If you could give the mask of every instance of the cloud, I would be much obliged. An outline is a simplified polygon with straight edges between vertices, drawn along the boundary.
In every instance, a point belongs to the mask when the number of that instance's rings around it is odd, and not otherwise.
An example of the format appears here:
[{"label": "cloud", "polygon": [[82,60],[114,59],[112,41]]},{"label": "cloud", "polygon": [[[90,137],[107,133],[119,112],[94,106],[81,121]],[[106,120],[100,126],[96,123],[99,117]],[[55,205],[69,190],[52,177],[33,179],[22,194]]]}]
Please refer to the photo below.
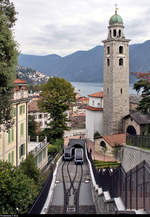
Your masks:
[{"label": "cloud", "polygon": [[[13,1],[18,12],[18,20],[15,29],[15,37],[20,45],[20,49],[22,53],[42,55],[56,53],[63,56],[79,50],[86,50],[98,45],[102,44],[102,40],[106,39],[108,30],[107,28],[110,18],[114,13],[114,6],[116,2],[115,0],[106,1],[102,0],[61,0],[12,0]],[[149,22],[150,16],[150,3],[146,0],[131,0],[133,1],[125,0],[118,0],[119,10],[118,12],[124,20],[125,32],[126,37],[132,39],[131,43],[140,42],[147,40],[150,34]]]}]

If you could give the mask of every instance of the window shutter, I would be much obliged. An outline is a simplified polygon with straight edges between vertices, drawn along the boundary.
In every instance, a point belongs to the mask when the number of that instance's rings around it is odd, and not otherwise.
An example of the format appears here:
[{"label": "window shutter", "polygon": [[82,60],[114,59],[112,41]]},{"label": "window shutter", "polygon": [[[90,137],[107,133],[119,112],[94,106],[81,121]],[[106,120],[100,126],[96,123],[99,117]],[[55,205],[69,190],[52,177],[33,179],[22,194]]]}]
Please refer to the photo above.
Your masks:
[{"label": "window shutter", "polygon": [[8,162],[10,162],[10,152],[8,155]]},{"label": "window shutter", "polygon": [[12,127],[12,141],[14,141],[14,129]]},{"label": "window shutter", "polygon": [[8,132],[8,143],[10,143],[10,129]]},{"label": "window shutter", "polygon": [[21,145],[19,148],[19,158],[21,158]]},{"label": "window shutter", "polygon": [[23,144],[23,155],[25,155],[25,144]]},{"label": "window shutter", "polygon": [[14,151],[12,151],[12,163],[14,163]]}]

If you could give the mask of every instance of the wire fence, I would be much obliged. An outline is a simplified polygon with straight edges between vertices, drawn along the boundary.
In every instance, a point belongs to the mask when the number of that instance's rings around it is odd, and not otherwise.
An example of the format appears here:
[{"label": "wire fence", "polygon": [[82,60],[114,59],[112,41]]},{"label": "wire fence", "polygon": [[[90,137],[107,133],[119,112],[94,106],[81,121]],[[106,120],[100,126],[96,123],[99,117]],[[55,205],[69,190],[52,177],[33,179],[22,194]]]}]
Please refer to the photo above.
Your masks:
[{"label": "wire fence", "polygon": [[92,159],[90,153],[88,153],[88,155],[92,165],[93,171],[95,177],[96,183],[99,187],[102,187],[103,191],[109,191],[110,194],[112,198],[120,196],[122,199],[126,208],[129,209],[143,209],[148,213],[150,213],[150,165],[145,160],[132,169],[130,171],[126,172],[125,171],[121,165],[119,167],[112,169],[113,168],[100,169],[98,171],[95,167]]}]

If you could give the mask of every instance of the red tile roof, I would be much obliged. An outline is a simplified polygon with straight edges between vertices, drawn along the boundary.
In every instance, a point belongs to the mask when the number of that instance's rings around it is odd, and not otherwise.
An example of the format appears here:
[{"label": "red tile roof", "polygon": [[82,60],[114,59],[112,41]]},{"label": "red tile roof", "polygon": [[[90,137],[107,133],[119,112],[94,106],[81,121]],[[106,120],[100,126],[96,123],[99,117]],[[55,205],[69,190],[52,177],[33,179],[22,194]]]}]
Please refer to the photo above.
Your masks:
[{"label": "red tile roof", "polygon": [[104,92],[102,91],[100,92],[98,92],[88,95],[90,97],[103,98],[104,96]]},{"label": "red tile roof", "polygon": [[27,84],[27,81],[26,80],[22,80],[17,78],[18,79],[14,80],[14,83],[17,84]]},{"label": "red tile roof", "polygon": [[103,108],[98,108],[90,106],[87,106],[86,110],[87,108],[87,110],[96,111],[103,111]]},{"label": "red tile roof", "polygon": [[126,143],[126,134],[112,134],[114,135],[103,136],[104,140],[110,145],[113,147],[117,146],[118,145],[123,145],[123,143]]}]

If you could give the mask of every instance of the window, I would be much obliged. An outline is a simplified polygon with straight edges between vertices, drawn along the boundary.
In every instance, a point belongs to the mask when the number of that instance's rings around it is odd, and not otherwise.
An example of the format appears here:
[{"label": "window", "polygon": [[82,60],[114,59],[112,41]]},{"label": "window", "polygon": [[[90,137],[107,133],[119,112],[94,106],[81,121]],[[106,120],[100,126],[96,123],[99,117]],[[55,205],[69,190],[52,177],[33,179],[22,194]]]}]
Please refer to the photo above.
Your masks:
[{"label": "window", "polygon": [[21,116],[22,112],[22,106],[20,106],[19,109],[19,113]]},{"label": "window", "polygon": [[92,102],[92,105],[94,105],[94,99]]},{"label": "window", "polygon": [[14,129],[12,127],[12,136],[11,134],[12,138],[11,138],[13,142],[14,140]]},{"label": "window", "polygon": [[42,126],[44,124],[41,122],[39,122],[40,126]]},{"label": "window", "polygon": [[45,121],[45,125],[47,125],[47,121]]},{"label": "window", "polygon": [[111,65],[110,64],[110,60],[111,59],[107,58],[107,66]]},{"label": "window", "polygon": [[19,108],[19,114],[21,115],[25,113],[25,105],[21,105]]},{"label": "window", "polygon": [[119,37],[121,37],[121,30],[119,30]]},{"label": "window", "polygon": [[14,151],[12,151],[12,152],[8,154],[8,162],[12,163],[13,165],[14,161]]},{"label": "window", "polygon": [[110,38],[111,36],[111,29],[110,31]]},{"label": "window", "polygon": [[22,106],[23,114],[25,113],[25,105]]},{"label": "window", "polygon": [[110,47],[107,47],[107,54],[110,54]]},{"label": "window", "polygon": [[113,32],[113,36],[116,37],[116,29],[114,29]]},{"label": "window", "polygon": [[13,108],[13,115],[15,118],[16,114],[16,108]]},{"label": "window", "polygon": [[107,88],[107,94],[109,94],[109,88]]},{"label": "window", "polygon": [[46,149],[44,149],[43,154],[43,160],[46,156]]},{"label": "window", "polygon": [[10,142],[10,129],[8,132],[8,145]]},{"label": "window", "polygon": [[23,136],[24,134],[24,123],[21,123],[20,128],[20,136]]},{"label": "window", "polygon": [[47,118],[49,116],[46,114],[44,114],[44,118]]},{"label": "window", "polygon": [[25,144],[22,144],[19,148],[19,155],[20,159],[22,155],[23,156],[25,153]]},{"label": "window", "polygon": [[122,89],[121,87],[120,92],[122,95]]},{"label": "window", "polygon": [[39,114],[39,119],[43,118],[42,117],[42,114]]},{"label": "window", "polygon": [[123,46],[119,46],[119,54],[123,54]]},{"label": "window", "polygon": [[123,58],[120,58],[119,61],[119,66],[123,66]]},{"label": "window", "polygon": [[8,133],[8,144],[12,142],[13,140],[14,142],[14,129],[13,128],[9,130]]},{"label": "window", "polygon": [[42,160],[42,152],[40,152],[39,157],[39,164]]}]

